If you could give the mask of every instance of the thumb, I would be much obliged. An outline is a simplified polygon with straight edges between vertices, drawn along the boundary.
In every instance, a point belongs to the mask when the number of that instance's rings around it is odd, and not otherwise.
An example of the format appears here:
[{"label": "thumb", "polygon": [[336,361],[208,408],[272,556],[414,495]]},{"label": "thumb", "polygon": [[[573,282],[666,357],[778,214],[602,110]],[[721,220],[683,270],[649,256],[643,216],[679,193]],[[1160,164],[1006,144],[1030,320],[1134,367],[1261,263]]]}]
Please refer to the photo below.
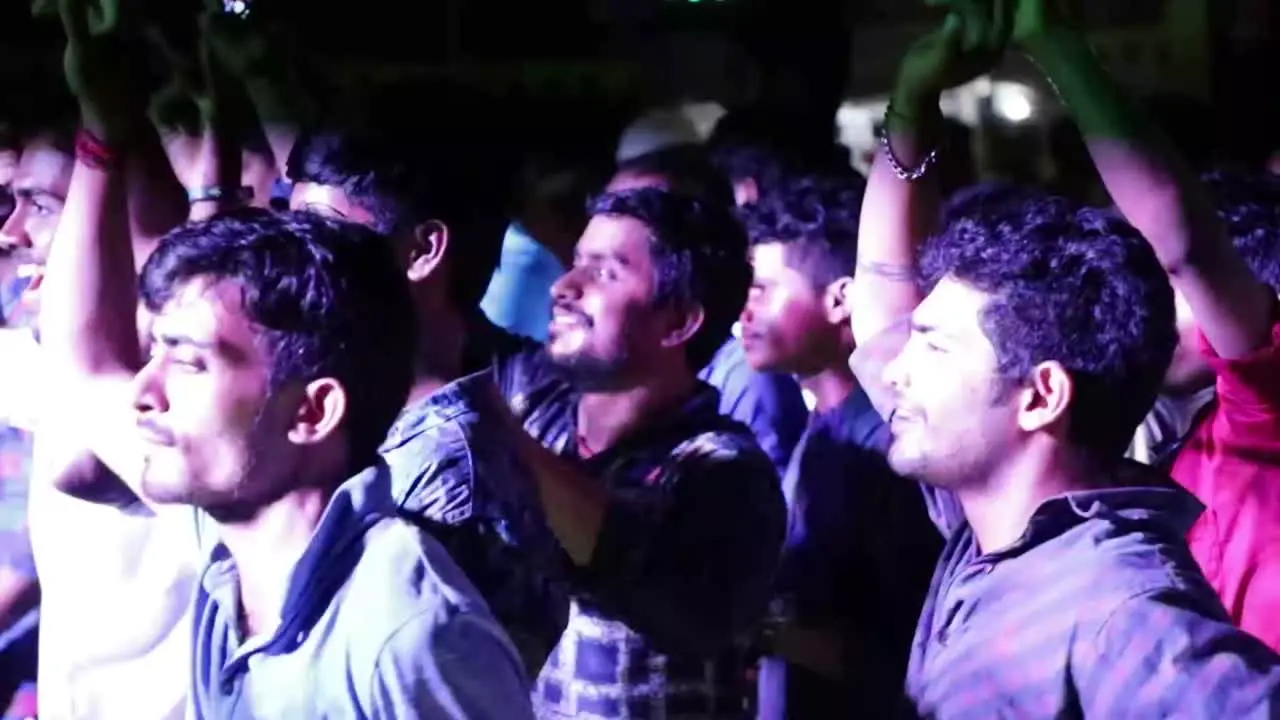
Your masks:
[{"label": "thumb", "polygon": [[69,42],[76,44],[82,44],[88,41],[90,37],[90,29],[88,15],[89,10],[88,6],[91,0],[58,0],[58,13]]}]

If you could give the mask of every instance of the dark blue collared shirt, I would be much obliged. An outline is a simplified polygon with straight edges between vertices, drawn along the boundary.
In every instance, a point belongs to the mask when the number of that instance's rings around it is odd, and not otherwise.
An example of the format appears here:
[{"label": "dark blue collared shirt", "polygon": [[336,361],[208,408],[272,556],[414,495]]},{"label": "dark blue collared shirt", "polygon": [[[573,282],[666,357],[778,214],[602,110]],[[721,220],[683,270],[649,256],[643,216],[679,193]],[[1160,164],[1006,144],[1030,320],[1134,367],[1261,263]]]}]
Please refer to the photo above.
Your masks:
[{"label": "dark blue collared shirt", "polygon": [[833,637],[843,645],[846,676],[838,682],[778,658],[765,658],[760,665],[760,718],[884,717],[899,707],[912,635],[941,547],[916,484],[893,473],[883,456],[890,440],[888,428],[860,389],[838,407],[813,417],[792,458],[783,485],[789,512],[788,533],[776,589],[797,626]]},{"label": "dark blue collared shirt", "polygon": [[1192,496],[1137,466],[1128,466],[1111,489],[1071,493],[1047,500],[1035,511],[1022,537],[1008,548],[982,553],[952,494],[928,488],[932,516],[948,540],[936,571],[913,645],[906,689],[919,716],[944,720],[963,720],[998,717],[1195,718],[1211,720],[1276,717],[1280,709],[1280,658],[1256,639],[1235,627],[1189,552],[1184,535],[1203,508]]},{"label": "dark blue collared shirt", "polygon": [[808,412],[799,386],[792,376],[779,373],[756,371],[748,363],[741,340],[731,336],[698,375],[700,379],[718,390],[720,395],[719,409],[721,414],[739,421],[751,429],[761,447],[774,463],[780,475],[784,473],[790,458],[807,422]]},{"label": "dark blue collared shirt", "polygon": [[558,645],[538,677],[534,697],[535,711],[543,718],[740,717],[746,695],[740,637],[764,613],[785,529],[785,508],[774,467],[745,426],[718,414],[719,394],[705,384],[682,406],[657,415],[646,427],[601,453],[579,459],[576,440],[577,395],[540,351],[519,356],[498,367],[498,384],[528,432],[559,455],[577,460],[609,489],[611,498],[589,567],[573,569],[571,617]]}]

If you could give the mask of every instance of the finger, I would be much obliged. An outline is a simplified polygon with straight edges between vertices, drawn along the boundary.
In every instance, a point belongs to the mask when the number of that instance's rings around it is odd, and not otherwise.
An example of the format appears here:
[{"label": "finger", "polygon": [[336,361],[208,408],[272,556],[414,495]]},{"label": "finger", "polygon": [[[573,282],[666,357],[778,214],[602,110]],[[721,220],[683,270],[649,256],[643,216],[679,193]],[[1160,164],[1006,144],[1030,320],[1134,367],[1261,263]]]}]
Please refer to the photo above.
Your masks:
[{"label": "finger", "polygon": [[1016,10],[1016,0],[995,0],[993,9],[991,35],[989,39],[989,45],[992,51],[1002,52],[1007,44],[1012,32],[1014,17]]},{"label": "finger", "polygon": [[963,27],[962,46],[965,51],[972,51],[978,48],[983,44],[985,31],[989,24],[986,20],[987,9],[981,0],[951,0],[952,11],[960,15]]},{"label": "finger", "polygon": [[32,0],[31,7],[31,12],[34,17],[50,17],[58,14],[58,3],[54,0]]},{"label": "finger", "polygon": [[94,25],[94,29],[99,33],[112,33],[117,29],[120,16],[120,4],[121,0],[98,0],[96,7],[98,11],[97,21]]},{"label": "finger", "polygon": [[58,0],[58,12],[69,42],[80,44],[87,42],[90,37],[90,31],[88,13],[90,0]]}]

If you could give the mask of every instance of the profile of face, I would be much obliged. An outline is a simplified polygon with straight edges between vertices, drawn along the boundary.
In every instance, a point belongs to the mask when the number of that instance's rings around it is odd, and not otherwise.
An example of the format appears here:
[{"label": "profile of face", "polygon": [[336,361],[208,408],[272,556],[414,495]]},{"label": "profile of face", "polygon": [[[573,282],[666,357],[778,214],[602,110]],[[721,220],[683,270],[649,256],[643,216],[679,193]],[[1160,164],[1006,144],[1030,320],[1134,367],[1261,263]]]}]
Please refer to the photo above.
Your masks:
[{"label": "profile of face", "polygon": [[[184,284],[151,319],[151,356],[135,380],[136,417],[145,460],[141,489],[154,502],[188,504],[205,509],[219,519],[242,519],[295,487],[304,453],[316,438],[305,430],[307,423],[314,422],[313,387],[270,389],[271,362],[257,329],[244,314],[240,288],[230,283],[213,283],[198,277]],[[329,397],[330,413],[335,399],[341,414],[341,398]],[[341,393],[339,388],[327,387],[320,392]]]},{"label": "profile of face", "polygon": [[753,269],[753,280],[741,318],[743,343],[747,359],[754,369],[798,374],[803,377],[825,370],[832,360],[843,361],[839,356],[840,334],[849,317],[843,296],[846,283],[843,279],[823,288],[816,288],[807,276],[788,263],[788,245],[780,243],[758,243],[751,248],[750,257]]},{"label": "profile of face", "polygon": [[665,348],[683,352],[678,346],[688,339],[687,324],[675,311],[655,306],[656,278],[649,228],[635,218],[597,214],[588,224],[575,249],[573,266],[553,284],[551,291],[553,306],[547,349],[551,359],[568,371],[582,389],[621,389],[654,368],[656,356]]},{"label": "profile of face", "polygon": [[14,170],[12,188],[14,199],[13,209],[0,231],[0,248],[12,254],[12,261],[32,277],[25,302],[34,303],[37,299],[44,268],[69,188],[75,158],[60,150],[46,140],[38,139],[25,145]]},{"label": "profile of face", "polygon": [[895,404],[890,421],[892,440],[887,459],[896,472],[940,487],[955,488],[987,475],[1001,458],[1006,458],[1022,433],[1020,413],[1021,392],[1002,393],[997,374],[998,365],[994,347],[983,331],[979,320],[990,296],[953,279],[944,277],[913,313],[905,343],[884,369],[883,382],[888,385]]}]

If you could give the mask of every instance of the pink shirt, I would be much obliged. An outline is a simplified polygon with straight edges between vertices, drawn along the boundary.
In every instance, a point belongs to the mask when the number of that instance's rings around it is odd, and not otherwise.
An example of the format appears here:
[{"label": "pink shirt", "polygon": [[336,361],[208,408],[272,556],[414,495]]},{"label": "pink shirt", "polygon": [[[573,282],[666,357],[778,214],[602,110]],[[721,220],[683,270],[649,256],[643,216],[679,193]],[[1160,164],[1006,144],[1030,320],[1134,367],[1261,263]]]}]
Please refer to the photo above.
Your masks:
[{"label": "pink shirt", "polygon": [[1188,535],[1192,552],[1235,622],[1280,652],[1280,323],[1273,327],[1271,344],[1245,357],[1230,360],[1219,357],[1201,335],[1201,346],[1217,375],[1217,397],[1180,452],[1172,470],[1173,477],[1196,496],[1207,508]]}]

